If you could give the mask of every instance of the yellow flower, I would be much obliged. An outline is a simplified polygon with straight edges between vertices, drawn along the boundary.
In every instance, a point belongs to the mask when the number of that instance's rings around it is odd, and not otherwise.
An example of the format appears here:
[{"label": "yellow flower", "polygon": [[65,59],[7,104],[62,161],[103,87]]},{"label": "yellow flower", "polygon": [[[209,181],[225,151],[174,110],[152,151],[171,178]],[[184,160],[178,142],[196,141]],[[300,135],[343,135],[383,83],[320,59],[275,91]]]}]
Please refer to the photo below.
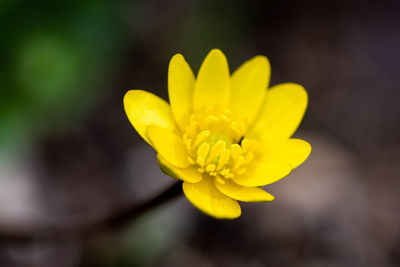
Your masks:
[{"label": "yellow flower", "polygon": [[214,49],[207,56],[201,66],[197,78],[181,54],[177,54],[171,59],[168,72],[168,87],[170,104],[150,93],[140,90],[131,90],[124,96],[124,107],[129,120],[137,131],[158,153],[158,161],[163,172],[175,178],[183,181],[183,192],[191,203],[206,214],[219,218],[237,218],[242,214],[238,201],[254,202],[271,201],[275,198],[260,187],[272,183],[286,176],[295,168],[305,161],[311,151],[311,146],[303,140],[290,138],[302,120],[308,101],[307,93],[302,86],[292,83],[279,84],[267,90],[270,77],[270,64],[265,56],[257,56],[246,62],[231,75],[225,55],[219,49]]}]

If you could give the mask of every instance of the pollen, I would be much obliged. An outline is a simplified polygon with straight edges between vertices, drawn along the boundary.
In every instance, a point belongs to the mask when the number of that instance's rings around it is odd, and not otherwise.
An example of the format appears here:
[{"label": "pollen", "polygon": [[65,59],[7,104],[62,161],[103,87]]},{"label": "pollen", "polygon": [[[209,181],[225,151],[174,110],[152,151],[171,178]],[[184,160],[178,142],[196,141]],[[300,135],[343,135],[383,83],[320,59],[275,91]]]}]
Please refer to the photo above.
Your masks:
[{"label": "pollen", "polygon": [[226,179],[230,179],[236,175],[241,175],[245,173],[247,169],[246,167],[254,158],[255,141],[243,137],[247,131],[245,123],[241,120],[236,118],[234,112],[227,110],[218,113],[215,108],[209,107],[204,113],[198,114],[193,114],[182,138],[189,155],[188,160],[189,164],[197,166],[198,171],[209,175],[215,177],[216,182],[224,184]]}]

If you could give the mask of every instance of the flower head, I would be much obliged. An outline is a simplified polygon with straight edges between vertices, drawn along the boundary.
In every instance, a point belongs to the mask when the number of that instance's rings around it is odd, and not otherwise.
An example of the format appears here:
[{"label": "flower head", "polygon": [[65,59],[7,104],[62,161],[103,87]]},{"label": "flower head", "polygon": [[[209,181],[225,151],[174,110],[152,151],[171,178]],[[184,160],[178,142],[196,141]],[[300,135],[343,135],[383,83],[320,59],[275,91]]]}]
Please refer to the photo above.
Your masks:
[{"label": "flower head", "polygon": [[161,169],[170,176],[183,181],[183,191],[189,201],[203,212],[217,218],[237,218],[242,214],[238,201],[256,202],[271,201],[275,198],[260,187],[274,182],[286,176],[295,168],[305,161],[311,151],[311,147],[306,141],[290,138],[302,120],[308,101],[307,93],[301,85],[290,83],[277,85],[267,90],[270,76],[270,66],[266,57],[258,56],[246,62],[231,75],[225,55],[219,49],[214,49],[207,56],[201,66],[197,78],[181,54],[175,55],[170,62],[168,74],[168,87],[170,104],[150,93],[140,90],[131,90],[124,96],[124,107],[130,121],[139,134],[158,152],[158,159]]}]

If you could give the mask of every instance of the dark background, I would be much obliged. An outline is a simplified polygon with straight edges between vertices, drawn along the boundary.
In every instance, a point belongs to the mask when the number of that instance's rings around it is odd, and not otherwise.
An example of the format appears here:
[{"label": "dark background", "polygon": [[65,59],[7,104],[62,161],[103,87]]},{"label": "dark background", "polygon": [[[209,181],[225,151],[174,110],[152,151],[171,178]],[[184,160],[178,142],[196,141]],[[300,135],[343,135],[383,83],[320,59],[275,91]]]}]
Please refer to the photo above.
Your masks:
[{"label": "dark background", "polygon": [[133,129],[123,112],[122,97],[128,89],[144,89],[167,99],[167,69],[170,58],[176,53],[182,53],[196,73],[202,60],[211,48],[220,48],[226,54],[232,71],[250,57],[260,54],[269,57],[272,67],[271,84],[294,82],[304,85],[310,95],[309,107],[297,136],[309,141],[314,148],[310,158],[288,177],[266,188],[277,197],[273,203],[242,204],[243,215],[235,221],[219,221],[202,214],[181,197],[142,216],[125,230],[101,236],[87,242],[40,240],[21,242],[0,238],[0,266],[105,266],[308,266],[400,266],[400,260],[400,177],[400,74],[400,1],[377,1],[255,1],[55,1],[1,0],[0,8],[0,232],[33,230],[44,225],[87,222],[149,198],[173,182],[158,169],[154,152]]}]

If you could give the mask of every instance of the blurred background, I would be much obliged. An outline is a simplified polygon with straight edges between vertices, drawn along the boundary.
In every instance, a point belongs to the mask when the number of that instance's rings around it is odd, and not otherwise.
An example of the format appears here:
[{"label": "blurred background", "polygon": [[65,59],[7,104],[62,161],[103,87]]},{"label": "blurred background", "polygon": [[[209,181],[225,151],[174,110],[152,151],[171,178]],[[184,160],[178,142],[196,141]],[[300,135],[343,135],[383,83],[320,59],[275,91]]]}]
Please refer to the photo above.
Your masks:
[{"label": "blurred background", "polygon": [[30,231],[48,225],[88,222],[147,199],[175,182],[159,171],[154,152],[133,129],[125,115],[122,103],[123,96],[128,89],[144,89],[167,99],[167,70],[170,58],[176,53],[182,52],[196,74],[202,60],[210,49],[219,48],[225,51],[232,71],[246,60],[258,54],[267,55],[272,65],[272,85],[283,82],[301,83],[309,92],[310,102],[304,121],[296,135],[312,143],[313,151],[309,159],[288,177],[265,188],[277,197],[274,202],[243,204],[243,215],[235,221],[219,221],[202,214],[181,197],[142,216],[126,229],[83,242],[78,240],[36,240],[25,242],[0,238],[0,266],[118,267],[123,266],[331,266],[400,266],[400,193],[400,75],[400,2],[395,0],[377,1],[291,1],[285,0],[211,1],[99,1],[1,0],[0,5],[0,146],[0,233]]}]

